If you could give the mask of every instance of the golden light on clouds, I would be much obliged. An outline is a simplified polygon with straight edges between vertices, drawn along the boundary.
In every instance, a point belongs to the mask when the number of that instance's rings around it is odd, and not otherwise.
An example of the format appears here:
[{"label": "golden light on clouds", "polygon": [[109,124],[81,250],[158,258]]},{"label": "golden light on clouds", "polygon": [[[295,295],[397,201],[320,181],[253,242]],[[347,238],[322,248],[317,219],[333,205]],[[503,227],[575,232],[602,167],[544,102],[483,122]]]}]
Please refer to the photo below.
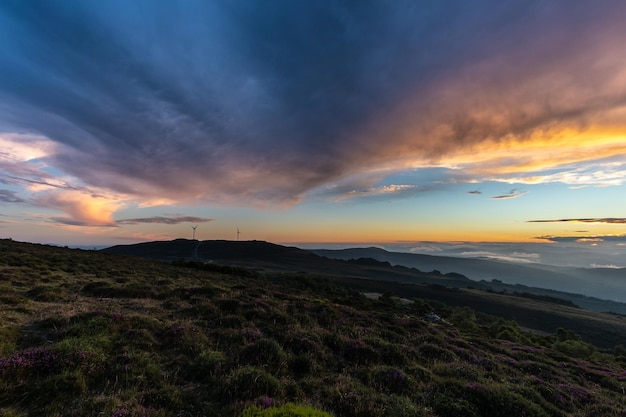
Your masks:
[{"label": "golden light on clouds", "polygon": [[46,193],[38,197],[40,204],[63,211],[70,217],[68,218],[56,218],[57,223],[79,226],[114,226],[115,222],[112,215],[120,208],[122,204],[119,200],[109,199],[104,197],[86,194],[84,192],[67,190],[62,192],[56,192]]},{"label": "golden light on clouds", "polygon": [[[619,185],[626,182],[626,171],[620,168],[626,161],[626,126],[623,130],[608,132],[602,129],[588,129],[583,132],[572,129],[564,129],[558,132],[539,132],[526,139],[510,137],[500,141],[488,140],[444,155],[436,162],[412,158],[401,163],[404,168],[442,167],[461,170],[470,177],[467,182],[493,181],[526,184],[537,184],[549,182],[561,182],[575,186],[594,185],[598,186]],[[545,173],[550,170],[558,170],[558,172]]]}]

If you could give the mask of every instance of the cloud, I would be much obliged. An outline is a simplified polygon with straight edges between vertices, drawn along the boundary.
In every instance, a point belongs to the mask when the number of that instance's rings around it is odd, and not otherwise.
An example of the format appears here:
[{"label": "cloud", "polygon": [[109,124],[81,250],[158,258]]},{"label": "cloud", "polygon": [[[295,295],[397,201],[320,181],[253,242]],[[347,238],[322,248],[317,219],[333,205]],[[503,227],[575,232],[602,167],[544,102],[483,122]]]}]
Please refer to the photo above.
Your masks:
[{"label": "cloud", "polygon": [[517,189],[512,189],[509,193],[501,195],[493,196],[490,198],[493,199],[499,200],[506,199],[511,199],[520,197],[528,193],[524,191],[520,191]]},{"label": "cloud", "polygon": [[[615,1],[595,3],[561,1],[530,3],[520,0],[495,5],[490,1],[440,3],[366,1],[353,3],[273,1],[269,2],[169,2],[112,0],[101,4],[9,1],[0,3],[0,51],[0,131],[38,136],[51,147],[42,155],[47,165],[77,179],[74,183],[147,201],[164,196],[179,201],[199,200],[231,204],[294,205],[312,192],[348,177],[381,169],[398,170],[439,164],[466,166],[474,174],[509,180],[518,175],[497,176],[507,164],[520,172],[596,158],[582,155],[615,155],[625,145],[581,137],[586,153],[565,132],[598,134],[598,125],[613,127],[616,133],[625,132],[626,56],[619,54],[626,31],[623,22],[626,3]],[[517,151],[527,145],[555,147],[566,157],[538,152],[520,155]],[[363,193],[371,196],[386,191],[374,189]],[[534,165],[535,156],[540,155],[541,167]],[[484,156],[490,164],[477,164]]]},{"label": "cloud", "polygon": [[115,227],[116,223],[113,219],[113,213],[119,209],[121,202],[94,195],[88,195],[83,192],[64,190],[63,192],[53,191],[39,194],[34,201],[33,204],[43,207],[52,208],[67,213],[69,217],[51,217],[51,220],[55,223],[66,225],[79,226]]},{"label": "cloud", "polygon": [[192,216],[184,216],[170,217],[154,216],[156,217],[140,218],[118,220],[116,224],[127,224],[134,225],[143,223],[154,224],[167,224],[169,225],[182,223],[186,222],[197,223],[203,223],[213,221],[214,219],[196,217]]},{"label": "cloud", "polygon": [[620,269],[623,268],[619,266],[614,264],[601,264],[593,263],[589,266],[592,268],[612,269]]},{"label": "cloud", "polygon": [[475,251],[468,251],[460,253],[461,256],[466,257],[475,257],[486,258],[509,262],[522,263],[537,263],[541,261],[541,257],[539,253],[514,252],[509,254],[498,253],[489,251],[482,251],[479,250]]},{"label": "cloud", "polygon": [[[619,155],[604,159],[597,152],[597,147],[588,144],[581,147],[597,153],[592,157],[586,156],[586,160],[574,157],[559,159],[543,160],[544,166],[526,166],[522,167],[526,172],[521,176],[517,175],[499,176],[491,178],[492,181],[523,184],[559,183],[568,184],[573,189],[583,188],[591,185],[596,186],[618,186],[626,183],[626,161],[621,153],[626,151],[626,147],[618,149],[612,149],[610,153]],[[515,167],[510,165],[509,169],[515,171]],[[565,152],[573,152],[575,149],[570,149]],[[565,166],[560,165],[566,162]],[[574,162],[578,166],[573,166]]]},{"label": "cloud", "polygon": [[589,223],[595,223],[618,224],[626,224],[626,218],[571,218],[567,219],[558,219],[530,220],[526,222],[533,223],[543,223],[566,222]]},{"label": "cloud", "polygon": [[564,236],[544,235],[534,237],[537,239],[546,240],[554,242],[562,242],[583,243],[587,243],[596,244],[604,242],[611,243],[616,243],[619,247],[626,242],[626,235],[616,234],[596,234],[598,235],[578,236]]},{"label": "cloud", "polygon": [[476,190],[472,190],[474,191],[468,191],[467,194],[477,195],[481,195],[482,193],[483,192]]},{"label": "cloud", "polygon": [[441,252],[442,248],[440,246],[436,245],[422,245],[418,246],[415,246],[408,249],[407,252],[412,253],[426,253]]},{"label": "cloud", "polygon": [[17,195],[14,191],[0,189],[0,203],[4,202],[5,203],[21,203],[25,202],[25,200],[17,196]]},{"label": "cloud", "polygon": [[367,188],[365,189],[352,190],[342,193],[336,197],[336,200],[363,199],[371,199],[373,198],[378,199],[401,198],[413,195],[419,190],[419,187],[415,185],[401,184],[393,184],[389,185],[385,185]]}]

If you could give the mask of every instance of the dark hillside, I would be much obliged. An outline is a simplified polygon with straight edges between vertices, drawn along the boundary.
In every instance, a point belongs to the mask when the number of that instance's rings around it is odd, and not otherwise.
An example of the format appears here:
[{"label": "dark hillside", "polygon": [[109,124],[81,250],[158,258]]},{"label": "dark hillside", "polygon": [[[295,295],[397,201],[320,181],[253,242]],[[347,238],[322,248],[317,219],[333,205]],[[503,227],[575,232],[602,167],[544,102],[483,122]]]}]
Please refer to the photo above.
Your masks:
[{"label": "dark hillside", "polygon": [[255,259],[278,260],[292,257],[308,259],[318,257],[311,253],[297,248],[278,245],[263,241],[237,241],[217,240],[203,241],[183,239],[178,239],[171,241],[148,242],[128,245],[119,245],[104,249],[103,252],[129,255],[161,260],[170,259],[187,258],[219,261],[237,259]]},{"label": "dark hillside", "polygon": [[107,253],[113,253],[162,260],[187,259],[260,269],[280,271],[298,271],[335,276],[345,276],[394,281],[405,281],[417,283],[436,283],[449,286],[462,287],[471,286],[480,288],[481,284],[457,274],[442,275],[422,272],[418,270],[401,266],[393,267],[386,263],[374,260],[346,261],[325,258],[299,248],[282,246],[262,241],[227,241],[223,240],[197,241],[178,239],[173,241],[151,242],[129,245],[120,245],[101,250]]},{"label": "dark hillside", "polygon": [[626,349],[601,350],[581,340],[571,329],[559,329],[549,336],[524,332],[516,322],[419,298],[408,304],[386,293],[376,301],[343,284],[335,277],[326,278],[298,272],[262,272],[190,261],[163,262],[94,251],[84,251],[0,240],[0,416],[229,416],[238,417],[252,405],[264,408],[293,403],[344,416],[373,417],[396,416],[439,417],[509,417],[624,416]]},{"label": "dark hillside", "polygon": [[418,298],[440,302],[450,306],[472,308],[474,311],[516,321],[520,326],[537,331],[551,333],[562,327],[574,331],[585,341],[598,347],[609,348],[626,343],[626,316],[593,312],[563,303],[560,299],[548,300],[522,294],[500,294],[464,288],[448,288],[437,285],[416,285],[396,282],[392,283],[350,278],[338,278],[337,281],[352,288],[367,292],[376,292],[382,289],[409,299]]}]

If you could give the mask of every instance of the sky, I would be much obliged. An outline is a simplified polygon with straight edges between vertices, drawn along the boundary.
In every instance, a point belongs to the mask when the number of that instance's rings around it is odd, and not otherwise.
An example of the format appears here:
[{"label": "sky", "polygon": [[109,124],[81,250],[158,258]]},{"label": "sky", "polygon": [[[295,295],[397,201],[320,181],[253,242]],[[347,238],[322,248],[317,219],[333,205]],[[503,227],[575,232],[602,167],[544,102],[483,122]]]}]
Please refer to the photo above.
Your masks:
[{"label": "sky", "polygon": [[70,245],[107,245],[192,237],[192,225],[199,240],[240,239],[316,245],[373,243],[413,251],[463,242],[502,248],[532,260],[542,247],[626,255],[626,3],[620,0],[486,1],[360,0],[356,1],[260,0],[165,1],[7,0],[0,2],[0,237],[24,241]]}]

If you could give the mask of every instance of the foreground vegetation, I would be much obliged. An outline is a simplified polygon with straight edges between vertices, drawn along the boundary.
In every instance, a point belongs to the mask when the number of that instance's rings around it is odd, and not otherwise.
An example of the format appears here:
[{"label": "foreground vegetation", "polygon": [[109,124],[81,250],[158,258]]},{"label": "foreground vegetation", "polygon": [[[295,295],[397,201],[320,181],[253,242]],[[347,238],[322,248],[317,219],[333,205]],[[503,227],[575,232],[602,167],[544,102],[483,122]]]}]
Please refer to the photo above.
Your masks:
[{"label": "foreground vegetation", "polygon": [[[626,350],[619,346],[612,350],[600,350],[580,340],[574,332],[562,329],[549,336],[522,333],[517,323],[417,298],[406,304],[387,294],[374,301],[360,293],[302,273],[265,274],[239,268],[183,262],[172,265],[121,256],[0,240],[0,416],[281,416],[286,415],[391,416],[625,416]],[[444,320],[426,316],[433,310]]]}]

